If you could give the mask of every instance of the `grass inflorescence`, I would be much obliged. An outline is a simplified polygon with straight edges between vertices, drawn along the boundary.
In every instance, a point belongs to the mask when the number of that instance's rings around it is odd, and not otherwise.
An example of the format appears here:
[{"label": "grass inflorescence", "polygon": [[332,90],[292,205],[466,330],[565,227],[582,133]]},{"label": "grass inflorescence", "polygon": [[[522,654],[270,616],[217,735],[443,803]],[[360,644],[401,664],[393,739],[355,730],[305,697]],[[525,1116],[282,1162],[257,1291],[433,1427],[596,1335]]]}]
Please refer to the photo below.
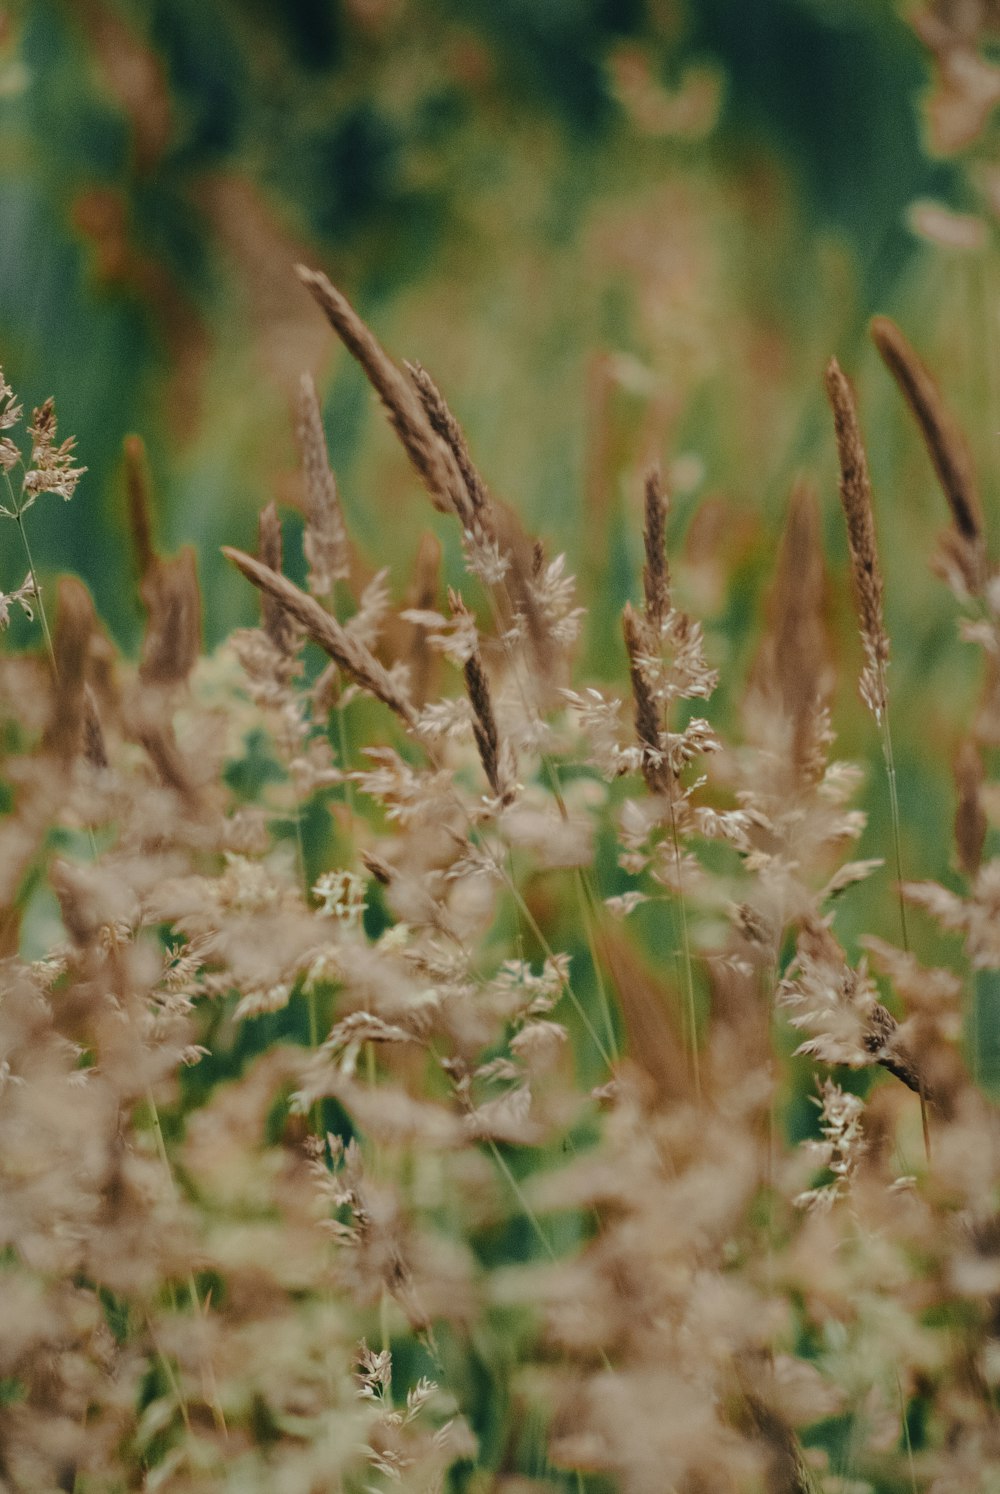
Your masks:
[{"label": "grass inflorescence", "polygon": [[[832,755],[832,673],[817,496],[797,481],[735,740],[709,718],[718,676],[701,623],[682,606],[684,557],[668,556],[669,499],[657,467],[645,473],[642,599],[623,608],[618,696],[576,677],[581,608],[568,572],[493,499],[445,398],[422,366],[397,364],[324,275],[300,268],[300,277],[370,382],[432,503],[461,530],[464,584],[442,587],[439,542],[428,537],[401,607],[384,571],[360,586],[312,379],[300,386],[306,586],[285,574],[283,523],[273,503],[260,514],[257,554],[224,552],[260,596],[260,622],[205,654],[194,555],[160,556],[142,442],[125,443],[129,522],[146,628],[138,665],[116,655],[80,581],[64,578],[46,651],[0,658],[10,812],[0,829],[3,981],[0,997],[0,1489],[144,1490],[565,1489],[807,1491],[986,1488],[1000,1477],[996,1421],[1000,1128],[965,1029],[970,992],[1000,966],[1000,862],[987,858],[1000,595],[971,464],[935,384],[897,328],[880,318],[872,332],[922,431],[953,517],[940,562],[987,660],[983,700],[956,758],[958,875],[948,884],[904,879],[887,684],[889,653],[872,489],[854,394],[835,359],[826,371],[864,661],[860,688],[883,733],[893,844],[860,855],[859,773]],[[0,456],[15,524],[41,491],[69,498],[81,476],[48,403],[35,413],[27,463],[16,440],[22,413],[0,380]],[[956,936],[948,968],[922,965],[904,920],[899,944],[874,925],[859,943],[837,920],[879,878],[888,849],[900,898]],[[0,608],[41,606],[41,580],[29,557],[29,576]]]}]

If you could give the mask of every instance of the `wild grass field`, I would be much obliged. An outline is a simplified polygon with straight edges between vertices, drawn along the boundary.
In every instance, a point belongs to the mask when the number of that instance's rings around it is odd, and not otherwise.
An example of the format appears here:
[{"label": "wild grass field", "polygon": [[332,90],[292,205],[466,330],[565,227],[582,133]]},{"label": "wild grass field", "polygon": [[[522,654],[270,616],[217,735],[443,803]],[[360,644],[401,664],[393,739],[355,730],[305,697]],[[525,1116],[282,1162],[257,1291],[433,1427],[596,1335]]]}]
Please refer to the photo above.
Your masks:
[{"label": "wild grass field", "polygon": [[[213,35],[195,6],[47,6],[1,27],[0,109],[19,144],[0,180],[10,234],[0,252],[1,627],[0,1014],[0,1488],[14,1492],[429,1490],[847,1494],[1000,1490],[1000,792],[1000,574],[996,568],[997,289],[994,103],[1000,100],[992,7],[763,7],[735,40],[720,6],[567,7],[563,23],[466,5],[220,7]],[[846,101],[835,158],[793,71],[817,37],[816,97]],[[855,141],[883,165],[838,207]],[[297,102],[284,125],[259,111],[268,89]],[[824,166],[826,205],[806,206],[813,161]],[[372,118],[398,128],[390,171]]]}]

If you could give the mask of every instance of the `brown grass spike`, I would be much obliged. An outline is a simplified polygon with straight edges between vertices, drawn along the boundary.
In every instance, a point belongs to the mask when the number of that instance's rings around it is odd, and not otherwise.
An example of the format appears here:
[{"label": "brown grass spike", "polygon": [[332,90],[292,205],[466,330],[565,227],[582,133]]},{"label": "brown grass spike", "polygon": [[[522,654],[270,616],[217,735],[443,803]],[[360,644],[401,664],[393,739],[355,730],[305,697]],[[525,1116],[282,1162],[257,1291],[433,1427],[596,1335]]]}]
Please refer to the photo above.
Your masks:
[{"label": "brown grass spike", "polygon": [[307,523],[303,541],[304,552],[310,568],[308,584],[314,595],[328,595],[337,580],[346,580],[350,574],[347,536],[334,477],[330,465],[321,413],[313,380],[309,374],[303,374],[300,383],[299,417],[297,431],[303,469]]},{"label": "brown grass spike", "polygon": [[[473,729],[482,766],[494,795],[504,803],[509,803],[513,796],[513,789],[504,763],[488,677],[485,672],[477,642],[464,665],[464,676],[468,695],[474,716]],[[469,617],[468,610],[460,597],[452,591],[449,598],[453,615]]]},{"label": "brown grass spike", "polygon": [[659,639],[661,628],[670,610],[670,581],[666,555],[665,524],[668,504],[663,490],[661,474],[657,467],[652,467],[646,476],[644,491],[644,508],[645,512],[644,539],[646,561],[643,576],[646,619],[655,638]]},{"label": "brown grass spike", "polygon": [[655,794],[669,794],[669,769],[663,758],[659,720],[659,712],[642,663],[644,647],[644,630],[631,604],[627,603],[623,612],[623,630],[628,659],[635,710],[636,733],[643,748],[643,776],[650,791]]},{"label": "brown grass spike", "polygon": [[303,628],[308,636],[353,680],[389,707],[409,726],[415,725],[416,714],[410,701],[372,652],[350,634],[313,599],[284,577],[244,552],[224,546],[222,552],[258,589],[268,592]]},{"label": "brown grass spike", "polygon": [[443,511],[456,513],[465,528],[469,527],[469,507],[464,484],[451,451],[433,429],[413,384],[388,355],[347,300],[322,273],[299,264],[297,273],[324,313],[337,334],[358,362],[381,399],[404,448],[436,506]]},{"label": "brown grass spike", "polygon": [[972,460],[960,429],[946,405],[934,380],[898,326],[888,317],[880,316],[871,320],[870,331],[873,341],[917,421],[959,534],[973,548],[982,549],[984,538],[982,510]]},{"label": "brown grass spike", "polygon": [[451,450],[462,477],[469,503],[469,510],[480,530],[490,531],[489,515],[490,501],[486,487],[473,462],[464,433],[432,378],[420,364],[407,362],[406,367],[413,381],[432,427]]},{"label": "brown grass spike", "polygon": [[840,470],[840,495],[846,521],[857,610],[866,659],[860,682],[862,697],[879,722],[884,718],[887,702],[885,671],[889,656],[889,642],[883,619],[883,582],[876,544],[870,477],[852,390],[836,359],[832,357],[826,371],[826,389],[833,412]]}]

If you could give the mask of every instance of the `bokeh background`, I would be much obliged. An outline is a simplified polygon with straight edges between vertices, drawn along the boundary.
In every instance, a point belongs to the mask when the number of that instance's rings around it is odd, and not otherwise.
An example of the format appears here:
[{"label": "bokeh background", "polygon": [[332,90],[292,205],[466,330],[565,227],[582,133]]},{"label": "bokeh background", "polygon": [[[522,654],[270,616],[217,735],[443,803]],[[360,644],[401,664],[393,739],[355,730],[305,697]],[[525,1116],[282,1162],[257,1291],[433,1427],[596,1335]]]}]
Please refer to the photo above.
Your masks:
[{"label": "bokeh background", "polygon": [[[253,615],[254,598],[217,555],[220,543],[252,544],[257,511],[273,495],[284,508],[291,573],[301,567],[292,409],[300,371],[315,373],[348,523],[363,567],[388,565],[401,598],[422,533],[436,523],[359,372],[331,335],[291,270],[298,259],[323,267],[397,355],[422,360],[447,393],[490,485],[576,569],[590,614],[581,671],[605,679],[623,668],[617,613],[639,576],[641,471],[652,456],[662,460],[673,501],[670,535],[686,603],[703,618],[724,682],[715,717],[734,716],[791,481],[811,474],[822,497],[832,576],[828,606],[843,669],[837,721],[846,753],[878,751],[852,688],[858,658],[822,369],[833,351],[857,381],[871,450],[885,560],[906,858],[914,874],[946,875],[952,800],[947,764],[967,720],[978,667],[954,641],[954,603],[927,571],[944,514],[925,455],[865,335],[873,311],[893,314],[937,372],[968,431],[990,507],[1000,423],[992,108],[999,96],[989,2],[916,8],[880,0],[164,0],[35,0],[0,12],[0,364],[28,407],[51,393],[89,471],[72,504],[40,503],[30,519],[43,576],[68,568],[84,577],[111,632],[134,649],[140,624],[123,521],[122,436],[138,431],[147,443],[164,549],[192,541],[199,551],[209,644]],[[13,536],[0,553],[0,587],[13,587],[24,573]],[[885,845],[884,804],[875,796],[871,842]],[[457,536],[442,524],[447,566],[458,576]]]}]

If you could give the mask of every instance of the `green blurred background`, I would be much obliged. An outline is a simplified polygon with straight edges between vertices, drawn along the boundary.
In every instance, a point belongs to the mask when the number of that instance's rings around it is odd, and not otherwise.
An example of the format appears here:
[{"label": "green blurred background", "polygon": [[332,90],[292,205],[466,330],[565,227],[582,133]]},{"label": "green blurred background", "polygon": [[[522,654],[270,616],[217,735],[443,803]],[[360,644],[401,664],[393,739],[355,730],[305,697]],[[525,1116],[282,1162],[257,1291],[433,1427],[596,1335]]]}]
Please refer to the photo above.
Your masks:
[{"label": "green blurred background", "polygon": [[[888,588],[904,817],[918,870],[941,873],[952,802],[942,774],[968,713],[977,667],[954,643],[954,605],[926,569],[943,510],[919,444],[864,336],[872,311],[893,313],[939,372],[969,431],[990,502],[997,432],[996,255],[992,225],[973,248],[935,244],[912,229],[915,202],[967,210],[975,201],[969,171],[928,151],[921,109],[932,80],[928,58],[898,6],[875,0],[288,0],[37,0],[2,12],[0,49],[0,363],[26,406],[54,393],[63,434],[76,433],[88,472],[71,506],[47,499],[30,516],[43,574],[71,568],[85,578],[112,633],[134,650],[140,623],[123,526],[122,436],[137,430],[149,445],[162,547],[198,546],[210,644],[255,611],[248,589],[217,557],[220,543],[252,544],[256,512],[273,495],[287,507],[290,567],[295,574],[298,487],[291,415],[299,372],[315,373],[349,526],[365,566],[389,565],[400,598],[422,533],[436,524],[457,575],[457,537],[431,514],[364,383],[291,272],[299,258],[326,269],[396,354],[422,360],[447,392],[491,486],[576,567],[591,614],[583,668],[597,678],[621,672],[618,611],[638,578],[640,473],[651,456],[662,459],[673,498],[671,547],[686,547],[685,601],[704,618],[725,683],[716,714],[730,717],[754,646],[755,621],[793,476],[811,471],[821,490],[832,569],[829,615],[843,656],[843,750],[867,752],[872,735],[850,687],[858,656],[821,369],[834,350],[858,382],[878,489]],[[16,585],[24,570],[11,530],[0,564],[0,587]],[[876,803],[873,839],[886,833]]]}]

